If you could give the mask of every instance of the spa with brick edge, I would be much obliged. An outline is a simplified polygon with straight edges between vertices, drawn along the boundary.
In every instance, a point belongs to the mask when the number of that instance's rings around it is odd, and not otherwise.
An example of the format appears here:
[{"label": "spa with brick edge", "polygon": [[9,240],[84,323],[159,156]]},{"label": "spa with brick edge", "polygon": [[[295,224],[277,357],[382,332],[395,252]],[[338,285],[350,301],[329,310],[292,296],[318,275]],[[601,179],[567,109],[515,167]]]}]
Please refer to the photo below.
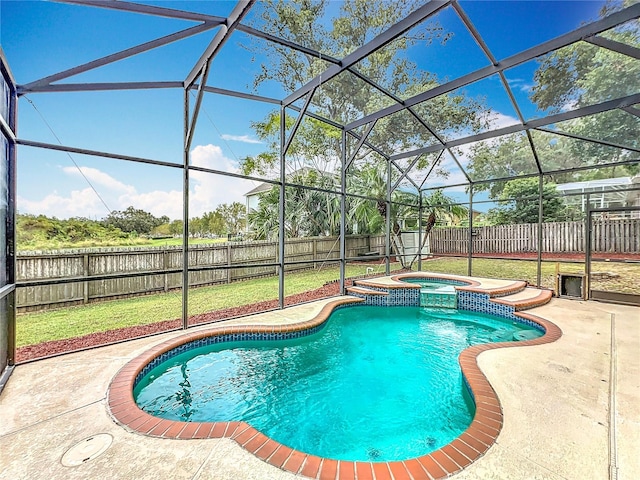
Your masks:
[{"label": "spa with brick edge", "polygon": [[[478,365],[477,358],[484,351],[502,348],[540,345],[558,340],[563,333],[555,324],[538,316],[518,311],[527,305],[504,305],[510,318],[527,323],[543,331],[543,336],[528,340],[476,345],[463,350],[458,358],[461,370],[476,407],[475,415],[469,427],[457,438],[442,448],[420,457],[401,461],[379,462],[345,461],[322,458],[293,449],[274,441],[245,422],[178,422],[159,418],[142,411],[135,402],[132,392],[136,383],[151,367],[190,347],[233,340],[288,338],[307,335],[321,329],[333,310],[342,306],[366,301],[362,298],[341,297],[327,303],[314,318],[293,324],[275,325],[218,326],[207,330],[189,333],[161,343],[126,364],[114,377],[108,389],[107,407],[112,418],[126,429],[144,435],[176,440],[219,438],[230,438],[258,458],[277,468],[305,477],[324,480],[433,480],[447,477],[460,471],[484,455],[495,442],[503,426],[503,413],[498,396]],[[365,287],[383,290],[414,289],[420,286],[403,282],[401,278],[416,277],[460,281],[460,290],[469,289],[469,295],[479,295],[470,305],[495,302],[492,297],[508,295],[525,288],[520,282],[483,288],[482,282],[466,277],[418,273],[384,278],[377,282],[368,280]],[[538,296],[535,301],[531,305],[540,304]]]}]

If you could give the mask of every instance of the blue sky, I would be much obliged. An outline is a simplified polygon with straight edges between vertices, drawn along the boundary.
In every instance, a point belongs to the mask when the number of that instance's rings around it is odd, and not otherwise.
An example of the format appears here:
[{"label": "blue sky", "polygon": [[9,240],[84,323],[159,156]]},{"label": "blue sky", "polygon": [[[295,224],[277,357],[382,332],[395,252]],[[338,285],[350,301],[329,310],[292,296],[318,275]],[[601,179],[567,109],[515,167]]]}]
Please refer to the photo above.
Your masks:
[{"label": "blue sky", "polygon": [[[31,94],[19,101],[18,136],[25,139],[67,145],[149,158],[178,164],[182,162],[182,92],[178,90],[155,90],[151,91],[44,94]],[[17,82],[22,84],[195,25],[191,22],[77,6],[35,1],[2,0],[0,4],[0,42]],[[181,218],[182,178],[181,170],[85,156],[20,147],[18,170],[18,210],[23,213],[41,213],[62,218],[71,216],[104,217],[110,210],[121,210],[130,205],[173,218]],[[496,58],[501,59],[578,27],[581,22],[595,19],[603,2],[587,1],[464,1],[460,2]],[[206,95],[193,143],[192,163],[229,172],[237,171],[239,159],[262,151],[267,147],[256,139],[250,122],[263,119],[275,106],[216,95]],[[212,31],[61,81],[68,82],[166,80],[183,80],[217,30]],[[454,36],[444,45],[417,45],[408,52],[419,67],[451,79],[466,74],[488,63],[450,7],[436,18]],[[237,31],[214,63],[208,84],[250,93],[252,80],[265,57],[241,47],[252,39]],[[225,202],[244,201],[243,194],[258,183],[224,176],[194,173],[191,180],[190,211],[197,216]],[[496,113],[496,125],[513,124],[515,114],[498,82],[489,78],[476,86],[466,88],[469,95],[483,95]],[[526,100],[536,62],[505,72],[527,118],[541,114]],[[226,16],[236,2],[159,2],[152,4]],[[257,93],[279,99],[285,94],[278,85],[264,84]],[[447,184],[460,179],[460,174],[454,172]],[[330,15],[339,9],[337,1],[329,9]],[[259,53],[261,40],[252,40]],[[254,23],[257,11],[246,20]]]}]

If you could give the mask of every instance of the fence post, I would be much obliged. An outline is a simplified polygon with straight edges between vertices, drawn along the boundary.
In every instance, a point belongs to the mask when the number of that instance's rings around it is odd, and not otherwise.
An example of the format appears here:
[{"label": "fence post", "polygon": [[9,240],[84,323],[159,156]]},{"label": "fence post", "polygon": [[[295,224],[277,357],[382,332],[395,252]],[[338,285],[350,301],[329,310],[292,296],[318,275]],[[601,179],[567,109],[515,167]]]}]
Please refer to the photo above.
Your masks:
[{"label": "fence post", "polygon": [[319,267],[318,266],[316,262],[318,258],[318,239],[315,237],[313,237],[311,248],[311,250],[313,257],[313,268],[314,270]]},{"label": "fence post", "polygon": [[231,267],[232,263],[232,252],[231,245],[228,241],[227,244],[226,250],[227,254],[227,265],[229,268],[227,268],[227,284],[231,283],[232,279],[232,271]]},{"label": "fence post", "polygon": [[[83,256],[83,276],[88,279],[89,276],[89,256],[86,252]],[[83,283],[83,304],[87,304],[89,300],[89,283],[86,279]]]},{"label": "fence post", "polygon": [[[168,251],[165,247],[162,252],[163,256],[163,270],[167,271],[169,265],[168,260]],[[163,286],[164,292],[168,292],[169,288],[168,281],[168,274],[164,272],[163,279]]]},{"label": "fence post", "polygon": [[467,275],[472,276],[473,248],[473,187],[473,183],[469,183],[469,214],[468,218],[469,222],[468,233],[468,256]]}]

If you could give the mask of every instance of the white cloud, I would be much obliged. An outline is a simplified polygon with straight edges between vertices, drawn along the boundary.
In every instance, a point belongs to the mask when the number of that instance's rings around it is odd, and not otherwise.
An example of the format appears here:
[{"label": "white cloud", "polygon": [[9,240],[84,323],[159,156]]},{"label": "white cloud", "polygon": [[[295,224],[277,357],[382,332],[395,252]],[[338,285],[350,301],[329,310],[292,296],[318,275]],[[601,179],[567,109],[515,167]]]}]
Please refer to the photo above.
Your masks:
[{"label": "white cloud", "polygon": [[[447,194],[453,192],[464,192],[466,187],[467,180],[462,172],[449,153],[445,152],[436,169],[429,178],[425,183],[424,188],[440,187],[445,188],[445,193]],[[459,154],[461,150],[468,151],[468,146],[466,145],[454,148],[454,152],[459,161],[464,164]],[[448,172],[448,177],[443,177],[435,175],[435,171],[442,170]],[[465,184],[451,188],[450,185],[458,185],[460,184]]]},{"label": "white cloud", "polygon": [[65,173],[72,176],[83,176],[89,180],[95,187],[102,186],[110,190],[130,193],[135,192],[135,188],[131,185],[127,185],[106,173],[94,168],[82,166],[78,168],[74,167],[65,167],[61,170]]},{"label": "white cloud", "polygon": [[88,187],[82,190],[73,190],[68,195],[64,196],[55,191],[47,195],[40,200],[33,200],[25,198],[19,195],[17,201],[17,206],[20,213],[42,214],[48,216],[54,216],[59,218],[80,217],[84,217],[95,218],[96,216],[103,217],[108,213],[100,200],[91,188]]},{"label": "white cloud", "polygon": [[224,140],[235,141],[252,144],[262,144],[263,142],[257,139],[252,138],[247,135],[240,135],[222,134],[221,137]]},{"label": "white cloud", "polygon": [[156,217],[166,215],[173,219],[178,219],[182,218],[182,191],[174,190],[165,191],[155,190],[150,192],[127,194],[123,195],[118,198],[118,210],[126,209],[130,205],[151,213]]},{"label": "white cloud", "polygon": [[[148,211],[156,216],[166,215],[173,219],[180,219],[183,215],[183,190],[145,190],[145,177],[136,179],[136,183],[126,183],[96,168],[80,166],[82,173],[92,184],[111,210],[123,210],[130,206]],[[38,200],[18,196],[18,208],[21,213],[41,214],[63,218],[78,216],[93,218],[103,218],[108,214],[107,209],[90,186],[83,189],[73,190],[63,193],[55,191]],[[232,177],[196,171],[190,173],[189,217],[199,216],[223,203],[244,202],[243,194],[255,187],[254,182]],[[196,146],[191,153],[192,165],[232,173],[238,173],[238,169],[233,161],[225,157],[220,147],[210,144]],[[67,176],[82,178],[81,172],[75,167],[64,167],[60,170]]]},{"label": "white cloud", "polygon": [[518,119],[512,116],[500,113],[500,112],[493,111],[489,119],[490,124],[493,129],[497,129],[505,127],[514,125],[520,123]]},{"label": "white cloud", "polygon": [[[207,211],[212,211],[219,203],[245,202],[243,194],[255,187],[253,182],[233,177],[223,176],[197,171],[193,171],[190,176],[191,181],[190,204],[190,216],[198,216]],[[196,146],[191,153],[192,165],[232,173],[240,172],[233,161],[225,157],[219,146],[209,144]]]},{"label": "white cloud", "polygon": [[[441,162],[440,167],[449,172],[449,176],[445,179],[442,180],[442,186],[446,188],[445,192],[464,192],[468,181],[464,174],[450,155],[446,152],[444,162]],[[457,147],[456,157],[460,163],[465,167],[468,162],[467,155],[469,151],[468,145]],[[455,187],[447,187],[450,185],[459,185]],[[462,150],[462,156],[460,154]]]},{"label": "white cloud", "polygon": [[529,82],[524,79],[520,78],[514,78],[512,79],[508,79],[508,83],[511,87],[519,90],[525,93],[529,93],[536,83]]}]

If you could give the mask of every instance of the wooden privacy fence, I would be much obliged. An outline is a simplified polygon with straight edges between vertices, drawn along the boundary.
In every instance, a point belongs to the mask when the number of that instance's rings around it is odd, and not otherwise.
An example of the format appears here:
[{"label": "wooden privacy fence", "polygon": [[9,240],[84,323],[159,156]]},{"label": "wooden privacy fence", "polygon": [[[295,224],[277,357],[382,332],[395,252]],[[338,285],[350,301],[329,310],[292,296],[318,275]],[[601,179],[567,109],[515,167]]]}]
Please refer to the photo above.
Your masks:
[{"label": "wooden privacy fence", "polygon": [[[474,253],[489,254],[494,253],[499,254],[529,252],[538,252],[538,224],[526,224],[506,225],[472,228],[472,247]],[[640,253],[640,219],[628,219],[593,221],[592,252],[627,253]],[[542,224],[542,253],[585,252],[586,248],[585,222],[551,222]],[[432,254],[467,254],[468,250],[469,228],[446,227],[433,229],[429,240]]]},{"label": "wooden privacy fence", "polygon": [[[69,250],[44,253],[40,252],[20,252],[16,260],[16,273],[18,282],[32,282],[31,286],[19,286],[16,294],[18,306],[22,311],[85,303],[105,299],[167,291],[182,287],[182,247],[168,247],[109,248]],[[278,274],[278,242],[262,241],[193,246],[189,251],[189,285],[196,286],[224,283]],[[473,252],[483,254],[503,254],[527,252],[537,252],[538,224],[522,224],[473,228]],[[285,245],[285,270],[292,271],[313,268],[338,260],[340,250],[338,237],[312,237],[286,240]],[[593,252],[640,253],[640,219],[594,221],[593,228]],[[584,222],[561,222],[542,224],[542,251],[546,253],[584,252],[586,239]],[[468,254],[469,228],[435,228],[428,242],[431,254]],[[349,259],[368,252],[385,253],[385,236],[355,235],[346,238],[346,255]],[[61,280],[65,283],[50,283]]]},{"label": "wooden privacy fence", "polygon": [[[22,311],[86,303],[97,300],[167,291],[181,287],[183,259],[181,246],[169,247],[100,248],[90,249],[64,250],[44,253],[40,252],[19,252],[16,261],[16,274],[18,282],[32,282],[38,285],[18,287],[17,292],[17,305]],[[274,241],[257,241],[193,246],[189,251],[189,285],[194,286],[211,285],[273,275],[277,275],[278,243]],[[339,258],[340,249],[338,237],[312,237],[310,238],[288,239],[285,243],[285,261],[291,263],[285,266],[286,272],[318,267]],[[361,236],[349,236],[346,240],[346,257],[357,257],[359,253],[374,250],[381,244],[377,237]],[[113,276],[118,278],[91,279],[106,276]],[[46,283],[63,279],[66,283]],[[126,274],[140,274],[132,277]]]}]

